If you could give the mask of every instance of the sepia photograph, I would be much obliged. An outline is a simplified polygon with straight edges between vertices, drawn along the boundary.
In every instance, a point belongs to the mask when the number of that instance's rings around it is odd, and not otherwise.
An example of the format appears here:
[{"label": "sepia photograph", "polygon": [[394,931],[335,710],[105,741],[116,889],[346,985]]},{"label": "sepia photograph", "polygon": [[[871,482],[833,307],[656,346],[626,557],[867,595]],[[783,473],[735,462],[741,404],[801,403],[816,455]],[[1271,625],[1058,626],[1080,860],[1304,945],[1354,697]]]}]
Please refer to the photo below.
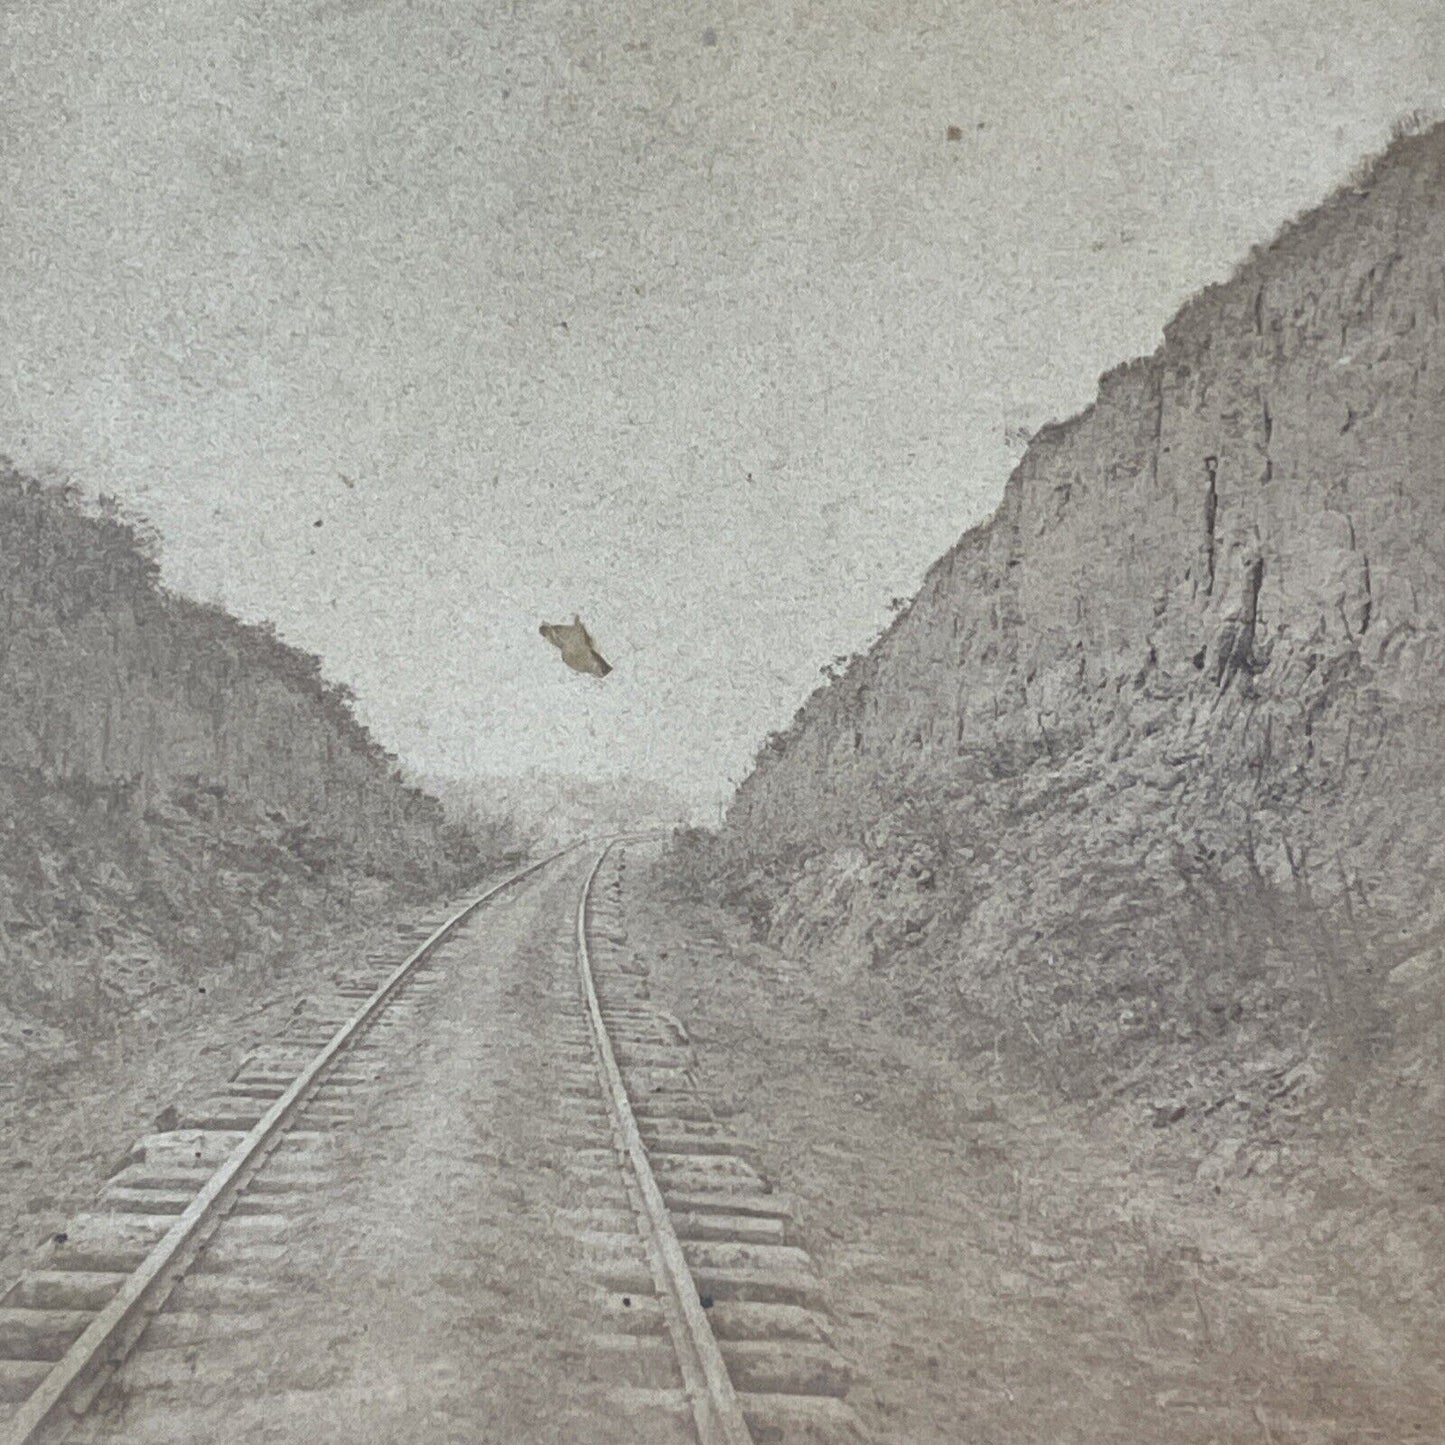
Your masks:
[{"label": "sepia photograph", "polygon": [[0,0],[0,1445],[1445,1445],[1445,4],[1423,0]]}]

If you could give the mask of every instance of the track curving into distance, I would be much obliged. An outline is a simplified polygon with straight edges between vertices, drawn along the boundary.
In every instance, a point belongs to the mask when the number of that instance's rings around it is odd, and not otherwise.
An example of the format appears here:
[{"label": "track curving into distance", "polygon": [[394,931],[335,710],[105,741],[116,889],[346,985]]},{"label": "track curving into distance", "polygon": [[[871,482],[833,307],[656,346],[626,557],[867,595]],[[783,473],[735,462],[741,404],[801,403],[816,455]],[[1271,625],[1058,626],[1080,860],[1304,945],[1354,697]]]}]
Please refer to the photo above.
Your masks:
[{"label": "track curving into distance", "polygon": [[[211,1381],[232,1381],[204,1397],[174,1347],[218,1300],[201,1282],[224,1280],[238,1318],[258,1334],[273,1331],[302,1274],[268,1274],[294,1219],[303,1196],[326,1208],[327,1191],[345,1183],[316,1162],[331,1130],[397,1169],[385,1139],[444,1135],[394,1133],[397,1120],[438,1119],[418,1079],[461,1078],[455,1107],[485,1110],[490,1097],[515,1101],[506,1124],[469,1163],[503,1157],[509,1137],[557,1189],[555,1221],[542,1235],[521,1216],[506,1226],[509,1240],[531,1239],[567,1275],[566,1308],[593,1369],[576,1398],[608,1402],[567,1437],[608,1445],[640,1440],[699,1445],[859,1445],[867,1439],[846,1399],[851,1372],[834,1347],[822,1279],[794,1236],[793,1205],[758,1171],[758,1151],[723,1120],[697,1079],[698,1062],[684,1025],[653,999],[642,951],[629,942],[628,848],[658,835],[631,834],[562,849],[512,875],[439,922],[397,928],[419,943],[397,967],[390,952],[370,954],[319,1009],[254,1049],[226,1085],[169,1131],[139,1139],[90,1212],[79,1215],[0,1301],[0,1445],[41,1445],[78,1435],[86,1441],[171,1439],[182,1419],[240,1419],[206,1412],[244,1380],[253,1423],[308,1439],[300,1419],[287,1424],[287,1386],[255,1372],[256,1356],[211,1355]],[[449,968],[449,949],[467,946],[462,928],[487,902],[567,855],[576,881],[554,880],[520,933],[497,920],[502,940],[482,973]],[[439,1039],[436,990],[449,978],[447,998],[462,1029],[429,1057],[448,1061],[439,1076],[401,1066],[396,1052]],[[515,1397],[515,1378],[499,1375],[494,1395],[483,1380],[459,1417],[484,1430],[490,1410]],[[523,1184],[462,1174],[449,1179],[471,1199]],[[375,1220],[391,1220],[384,1172],[364,1187]],[[386,1099],[384,1134],[361,1105]],[[560,1335],[551,1336],[558,1368],[575,1368]],[[478,1341],[461,1335],[460,1369]],[[145,1396],[131,1417],[125,1393]],[[408,1234],[426,1251],[424,1228]]]},{"label": "track curving into distance", "polygon": [[33,1445],[45,1428],[70,1414],[80,1414],[122,1362],[186,1265],[193,1259],[248,1179],[260,1168],[309,1094],[362,1030],[384,1010],[420,964],[456,929],[492,899],[581,845],[574,844],[520,870],[473,899],[434,930],[384,981],[338,1029],[237,1144],[191,1201],[64,1353],[48,1369],[11,1418],[0,1429],[0,1445]]},{"label": "track curving into distance", "polygon": [[673,1342],[693,1410],[700,1445],[754,1445],[752,1437],[655,1178],[602,1015],[587,940],[588,909],[593,885],[615,843],[609,843],[599,854],[583,886],[577,909],[577,958],[581,984],[616,1147],[625,1156],[640,1205],[641,1221]]}]

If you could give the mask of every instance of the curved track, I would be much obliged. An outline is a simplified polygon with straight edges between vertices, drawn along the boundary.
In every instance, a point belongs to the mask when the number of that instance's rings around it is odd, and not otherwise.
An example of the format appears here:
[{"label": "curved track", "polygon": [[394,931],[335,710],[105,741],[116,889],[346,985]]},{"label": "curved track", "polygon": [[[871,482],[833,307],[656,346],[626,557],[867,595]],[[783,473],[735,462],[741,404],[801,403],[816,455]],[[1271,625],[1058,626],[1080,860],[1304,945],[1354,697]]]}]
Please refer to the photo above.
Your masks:
[{"label": "curved track", "polygon": [[583,887],[577,912],[577,957],[581,985],[616,1146],[630,1172],[641,1229],[645,1237],[676,1354],[692,1404],[700,1445],[752,1445],[752,1437],[653,1172],[602,1013],[588,947],[587,926],[591,892],[613,846],[609,844],[598,857]]},{"label": "curved track", "polygon": [[[275,1148],[300,1107],[347,1048],[388,1005],[442,941],[486,903],[563,855],[559,852],[513,874],[461,908],[438,927],[379,985],[297,1074],[237,1144],[132,1271],[54,1363],[27,1361],[9,1371],[12,1396],[29,1374],[36,1382],[0,1435],[0,1445],[30,1445],[44,1428],[84,1405],[104,1382],[103,1375],[119,1365],[163,1300],[179,1272],[192,1260],[243,1187]],[[24,1339],[27,1307],[37,1316],[83,1313],[83,1297],[94,1300],[97,1285],[63,1277],[114,1273],[114,1271],[61,1270],[33,1272],[4,1298],[36,1298],[38,1305],[10,1305],[7,1336]],[[56,1322],[36,1318],[32,1335],[42,1336]],[[46,1309],[46,1305],[59,1300],[82,1305],[82,1310]],[[60,1274],[59,1280],[41,1281],[37,1274]],[[204,1163],[205,1150],[191,1152]],[[23,1366],[45,1363],[44,1371]],[[70,1244],[70,1231],[57,1243]]]},{"label": "curved track", "polygon": [[619,845],[608,845],[595,863],[578,904],[577,955],[598,1070],[605,1084],[616,1152],[626,1163],[635,1214],[648,1251],[672,1342],[686,1382],[700,1442],[857,1442],[865,1438],[858,1418],[844,1402],[850,1371],[833,1347],[826,1312],[826,1291],[807,1253],[793,1242],[792,1207],[753,1166],[754,1150],[718,1118],[695,1076],[695,1060],[683,1025],[650,1001],[647,977],[628,947],[623,884],[626,862]]},{"label": "curved track", "polygon": [[[586,1424],[569,1426],[568,1440],[687,1442],[703,1445],[861,1440],[857,1419],[842,1401],[849,1378],[829,1339],[820,1283],[806,1254],[790,1242],[789,1205],[759,1176],[697,1087],[685,1029],[649,1001],[646,979],[627,950],[622,888],[629,838],[602,846],[582,877],[565,864],[531,906],[544,921],[567,877],[578,876],[572,946],[564,949],[553,924],[507,960],[509,983],[482,981],[492,992],[454,995],[474,1058],[447,1058],[452,1077],[471,1079],[484,1056],[525,1101],[512,1127],[534,1135],[564,1191],[553,1217],[574,1220],[542,1244],[572,1261],[570,1295],[591,1301],[585,1331],[596,1384]],[[329,1008],[253,1054],[224,1089],[169,1132],[140,1139],[91,1212],[78,1217],[0,1303],[0,1445],[80,1440],[178,1439],[180,1404],[162,1402],[149,1424],[115,1424],[100,1406],[137,1374],[127,1359],[164,1376],[165,1401],[187,1403],[190,1380],[160,1342],[190,1319],[203,1339],[218,1327],[199,1302],[219,1280],[227,1310],[284,1250],[288,1208],[305,1198],[329,1217],[336,1185],[316,1163],[318,1144],[347,1135],[365,1157],[377,1153],[375,1195],[385,1191],[384,1165],[365,1132],[407,1107],[388,1093],[423,1039],[438,1039],[437,993],[456,975],[457,949],[475,948],[482,907],[576,850],[568,848],[516,873],[436,925],[397,967],[378,955],[339,988]],[[258,1278],[249,1329],[272,1331]],[[534,1045],[532,1056],[512,1058],[517,1039]],[[516,1018],[493,1005],[526,999]],[[556,1095],[549,1127],[540,1091]]]}]

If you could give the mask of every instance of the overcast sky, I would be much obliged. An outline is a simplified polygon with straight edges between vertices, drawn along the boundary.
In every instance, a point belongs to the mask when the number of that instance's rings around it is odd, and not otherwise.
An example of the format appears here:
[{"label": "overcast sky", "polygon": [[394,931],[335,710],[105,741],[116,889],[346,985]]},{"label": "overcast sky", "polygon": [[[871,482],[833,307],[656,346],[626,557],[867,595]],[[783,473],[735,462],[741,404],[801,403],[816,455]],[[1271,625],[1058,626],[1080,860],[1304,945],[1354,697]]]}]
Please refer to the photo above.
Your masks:
[{"label": "overcast sky", "polygon": [[[1180,301],[1333,187],[1401,113],[1445,96],[1445,30],[1439,0],[815,0],[789,4],[547,0],[0,0],[0,448],[24,468],[119,495],[160,527],[169,584],[277,627],[360,693],[362,718],[413,766],[432,773],[644,770],[713,801],[818,680],[819,666],[866,643],[935,557],[995,506],[1017,448],[1007,436],[1086,405],[1101,370],[1151,349]],[[604,681],[568,673],[536,629],[580,611],[615,671]]]}]

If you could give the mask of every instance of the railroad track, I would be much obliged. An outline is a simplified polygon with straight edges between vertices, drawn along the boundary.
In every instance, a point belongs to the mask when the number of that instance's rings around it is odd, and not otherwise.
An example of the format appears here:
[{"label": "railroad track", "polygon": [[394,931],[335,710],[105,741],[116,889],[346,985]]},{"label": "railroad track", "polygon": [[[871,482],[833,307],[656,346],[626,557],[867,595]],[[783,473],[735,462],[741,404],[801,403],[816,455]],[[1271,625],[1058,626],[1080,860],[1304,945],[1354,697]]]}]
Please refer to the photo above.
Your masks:
[{"label": "railroad track", "polygon": [[[138,1140],[94,1204],[45,1246],[34,1267],[0,1298],[0,1445],[203,1438],[201,1425],[176,1423],[200,1355],[272,1329],[269,1317],[302,1216],[328,1213],[337,1139],[359,1148],[388,1106],[388,1086],[444,1015],[443,995],[485,933],[490,902],[524,893],[523,882],[562,891],[571,871],[575,914],[557,942],[524,964],[507,991],[486,993],[475,1044],[506,1073],[508,1052],[531,1040],[546,1056],[537,1066],[537,1150],[554,1154],[560,1189],[548,1249],[568,1256],[590,1391],[587,1417],[548,1439],[683,1442],[705,1445],[861,1441],[863,1433],[844,1399],[849,1373],[830,1343],[821,1283],[807,1255],[792,1242],[789,1202],[772,1191],[697,1087],[685,1028],[654,1005],[627,948],[621,896],[627,844],[610,843],[584,862],[570,849],[524,869],[427,930],[401,964],[378,954],[338,983],[329,1000],[254,1052],[218,1094],[176,1120],[176,1127]],[[238,1376],[264,1397],[253,1354]],[[430,1439],[423,1430],[387,1438]],[[514,1422],[505,1437],[527,1441]]]}]

